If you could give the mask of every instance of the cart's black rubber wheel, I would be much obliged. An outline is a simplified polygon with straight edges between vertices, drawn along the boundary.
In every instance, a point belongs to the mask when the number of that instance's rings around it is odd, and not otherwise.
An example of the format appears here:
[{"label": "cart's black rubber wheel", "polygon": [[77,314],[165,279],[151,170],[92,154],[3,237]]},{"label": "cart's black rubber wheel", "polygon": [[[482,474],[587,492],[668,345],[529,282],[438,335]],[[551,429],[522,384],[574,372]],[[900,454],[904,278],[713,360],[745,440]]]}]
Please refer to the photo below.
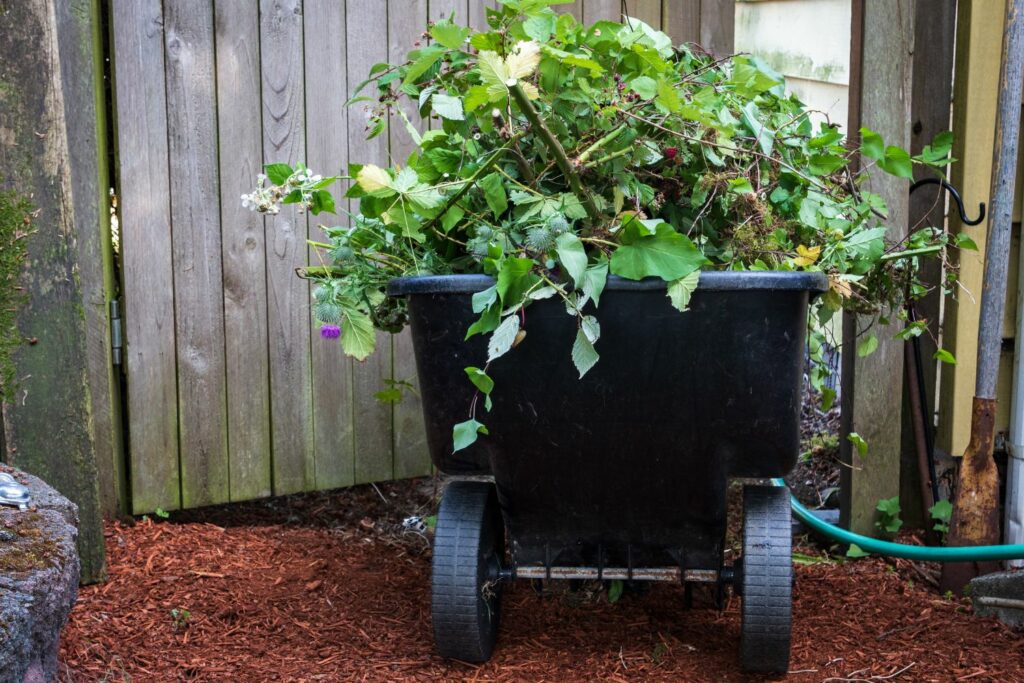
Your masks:
[{"label": "cart's black rubber wheel", "polygon": [[745,486],[744,491],[744,524],[743,557],[740,581],[742,601],[741,650],[741,665],[747,671],[779,673],[788,671],[790,654],[792,597],[791,520],[788,488],[783,487]]},{"label": "cart's black rubber wheel", "polygon": [[479,481],[456,481],[449,484],[443,496],[438,513],[433,552],[432,583],[432,618],[436,648],[442,656],[470,662],[484,662],[490,658],[496,639],[500,613],[501,584],[497,576],[504,550],[504,528],[493,484]]}]

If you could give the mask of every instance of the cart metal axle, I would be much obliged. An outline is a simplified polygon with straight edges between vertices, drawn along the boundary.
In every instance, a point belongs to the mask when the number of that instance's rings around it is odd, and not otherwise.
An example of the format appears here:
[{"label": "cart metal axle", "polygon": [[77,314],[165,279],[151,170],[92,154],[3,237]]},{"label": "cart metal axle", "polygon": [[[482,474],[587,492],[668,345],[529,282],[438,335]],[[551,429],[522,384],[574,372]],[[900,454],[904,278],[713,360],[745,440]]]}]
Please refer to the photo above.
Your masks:
[{"label": "cart metal axle", "polygon": [[624,580],[716,583],[720,577],[720,572],[713,570],[690,569],[682,570],[678,567],[633,568],[619,567],[608,567],[604,568],[571,566],[557,567],[530,566],[501,570],[501,578],[577,580]]}]

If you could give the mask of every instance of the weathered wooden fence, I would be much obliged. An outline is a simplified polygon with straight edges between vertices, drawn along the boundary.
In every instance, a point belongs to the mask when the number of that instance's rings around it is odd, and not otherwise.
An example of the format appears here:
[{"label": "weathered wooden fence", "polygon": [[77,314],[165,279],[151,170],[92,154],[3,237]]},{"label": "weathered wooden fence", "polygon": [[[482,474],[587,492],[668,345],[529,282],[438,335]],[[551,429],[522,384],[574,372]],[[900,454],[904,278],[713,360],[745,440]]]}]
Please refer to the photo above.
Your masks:
[{"label": "weathered wooden fence", "polygon": [[[289,210],[267,220],[242,208],[239,195],[250,190],[263,162],[303,160],[319,173],[338,173],[350,159],[380,164],[406,157],[412,143],[401,125],[371,141],[365,141],[366,115],[358,108],[344,108],[350,89],[377,62],[401,60],[431,21],[450,15],[483,27],[486,0],[260,0],[113,0],[112,13],[121,269],[124,297],[131,508],[135,513],[195,506],[424,474],[429,470],[420,407],[414,396],[392,406],[374,400],[385,378],[411,379],[416,373],[407,335],[380,336],[376,354],[362,364],[349,361],[337,345],[320,340],[311,319],[308,285],[293,272],[308,261],[307,235],[318,231],[317,221]],[[732,49],[733,0],[627,0],[628,13],[669,32],[677,42],[697,41],[721,53]],[[620,16],[621,0],[587,0],[559,7],[587,23]]]}]

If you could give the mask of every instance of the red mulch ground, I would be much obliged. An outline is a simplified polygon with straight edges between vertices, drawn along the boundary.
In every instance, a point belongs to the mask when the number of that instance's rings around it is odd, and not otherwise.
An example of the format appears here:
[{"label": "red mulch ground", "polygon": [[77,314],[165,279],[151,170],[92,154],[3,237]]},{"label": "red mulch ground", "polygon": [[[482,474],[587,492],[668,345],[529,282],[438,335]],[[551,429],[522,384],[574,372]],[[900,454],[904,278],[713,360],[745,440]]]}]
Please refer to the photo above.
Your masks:
[{"label": "red mulch ground", "polygon": [[[506,593],[502,628],[495,657],[482,667],[442,660],[432,653],[429,607],[429,551],[425,539],[400,528],[401,517],[427,511],[432,485],[422,482],[381,485],[387,505],[371,487],[206,510],[133,524],[113,523],[107,529],[110,581],[83,589],[63,638],[63,679],[73,681],[388,681],[489,680],[518,681],[739,681],[760,679],[742,676],[737,667],[739,616],[737,600],[720,613],[706,606],[684,611],[681,588],[657,584],[645,593],[627,593],[617,604],[608,604],[596,585],[570,594],[562,588],[542,597],[521,581]],[[932,591],[903,563],[898,569],[877,558],[839,564],[816,564],[797,567],[792,673],[786,681],[1024,681],[1024,636],[993,620],[973,616],[968,602],[947,600]]]}]

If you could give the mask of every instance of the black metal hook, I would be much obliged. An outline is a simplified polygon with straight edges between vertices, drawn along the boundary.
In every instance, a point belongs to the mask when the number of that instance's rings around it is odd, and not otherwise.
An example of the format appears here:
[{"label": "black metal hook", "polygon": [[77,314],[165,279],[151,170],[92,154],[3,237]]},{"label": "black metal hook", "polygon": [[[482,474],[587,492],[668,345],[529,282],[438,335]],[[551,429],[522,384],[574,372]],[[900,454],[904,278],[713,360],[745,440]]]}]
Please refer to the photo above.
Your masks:
[{"label": "black metal hook", "polygon": [[950,193],[957,206],[958,211],[961,221],[964,225],[973,226],[980,224],[984,220],[986,213],[986,206],[984,202],[979,203],[979,214],[977,218],[973,220],[969,219],[965,213],[964,203],[957,189],[945,180],[933,177],[920,180],[912,184],[908,193],[913,194],[915,190],[925,185],[938,185]]}]

